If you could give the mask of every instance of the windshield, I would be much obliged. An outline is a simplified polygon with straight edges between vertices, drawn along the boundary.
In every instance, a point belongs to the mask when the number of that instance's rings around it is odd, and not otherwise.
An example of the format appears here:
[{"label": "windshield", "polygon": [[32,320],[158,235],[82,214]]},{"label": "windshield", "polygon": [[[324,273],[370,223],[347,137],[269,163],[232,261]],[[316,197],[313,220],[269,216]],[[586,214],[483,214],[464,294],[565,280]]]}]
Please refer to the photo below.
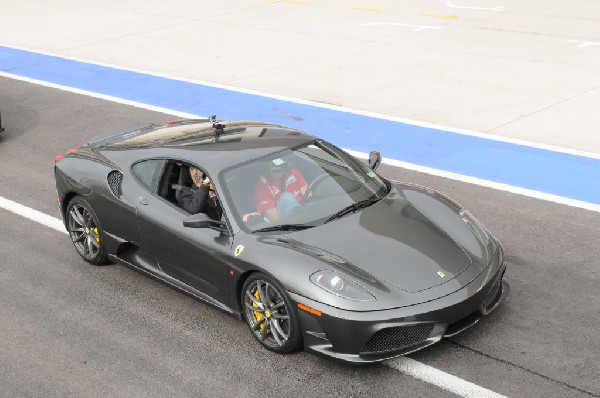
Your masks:
[{"label": "windshield", "polygon": [[220,179],[235,217],[239,223],[251,231],[295,230],[309,228],[329,221],[372,204],[386,195],[388,191],[386,183],[365,164],[330,144],[319,140],[279,152],[226,170]]}]

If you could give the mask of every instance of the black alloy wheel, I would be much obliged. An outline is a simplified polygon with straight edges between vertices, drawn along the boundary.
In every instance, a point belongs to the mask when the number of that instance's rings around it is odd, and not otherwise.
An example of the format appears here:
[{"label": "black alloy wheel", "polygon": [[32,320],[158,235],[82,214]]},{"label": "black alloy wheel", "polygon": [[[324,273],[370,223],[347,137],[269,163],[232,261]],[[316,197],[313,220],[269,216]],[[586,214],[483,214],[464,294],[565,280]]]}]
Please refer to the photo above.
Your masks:
[{"label": "black alloy wheel", "polygon": [[79,255],[86,261],[95,265],[103,265],[108,263],[108,260],[105,248],[103,232],[95,214],[87,201],[80,197],[75,197],[70,202],[67,209],[67,226],[70,237]]},{"label": "black alloy wheel", "polygon": [[255,273],[248,278],[244,284],[241,297],[244,309],[245,319],[256,339],[264,346],[271,351],[282,354],[290,353],[298,349],[302,343],[301,333],[297,316],[283,288],[276,282],[261,273]]}]

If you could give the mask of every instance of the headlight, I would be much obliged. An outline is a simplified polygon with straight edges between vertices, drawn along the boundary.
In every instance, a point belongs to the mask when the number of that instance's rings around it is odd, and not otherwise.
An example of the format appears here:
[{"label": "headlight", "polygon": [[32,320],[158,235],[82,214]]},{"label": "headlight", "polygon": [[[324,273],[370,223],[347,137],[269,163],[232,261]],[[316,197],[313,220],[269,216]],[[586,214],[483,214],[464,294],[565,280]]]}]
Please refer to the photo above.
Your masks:
[{"label": "headlight", "polygon": [[357,284],[345,277],[332,271],[326,270],[315,272],[310,277],[311,282],[329,292],[344,298],[357,301],[374,301],[376,298],[363,288]]}]

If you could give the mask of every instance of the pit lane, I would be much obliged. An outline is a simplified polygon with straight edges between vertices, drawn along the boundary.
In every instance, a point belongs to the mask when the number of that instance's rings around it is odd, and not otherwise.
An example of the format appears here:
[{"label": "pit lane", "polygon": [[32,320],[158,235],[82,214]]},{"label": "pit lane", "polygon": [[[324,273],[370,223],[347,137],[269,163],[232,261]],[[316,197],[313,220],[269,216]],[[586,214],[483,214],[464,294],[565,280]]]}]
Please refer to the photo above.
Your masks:
[{"label": "pit lane", "polygon": [[[273,394],[352,396],[451,396],[448,392],[382,365],[354,368],[332,363],[304,353],[282,357],[267,352],[254,341],[246,325],[143,276],[119,266],[91,267],[79,259],[66,235],[0,209],[0,251],[2,255],[0,279],[0,334],[0,377],[7,396],[92,396],[96,395],[125,396],[255,395],[266,388]],[[509,267],[507,274],[513,290],[505,303],[492,315],[467,332],[414,355],[414,359],[507,396],[600,396],[598,382],[600,350],[593,337],[600,324],[598,313],[600,299],[597,294],[600,214],[384,165],[379,169],[389,178],[420,183],[442,191],[473,211],[505,245]],[[54,156],[104,130],[141,121],[166,121],[167,115],[7,79],[1,78],[0,107],[7,130],[0,138],[1,196],[58,218],[51,170]]]}]

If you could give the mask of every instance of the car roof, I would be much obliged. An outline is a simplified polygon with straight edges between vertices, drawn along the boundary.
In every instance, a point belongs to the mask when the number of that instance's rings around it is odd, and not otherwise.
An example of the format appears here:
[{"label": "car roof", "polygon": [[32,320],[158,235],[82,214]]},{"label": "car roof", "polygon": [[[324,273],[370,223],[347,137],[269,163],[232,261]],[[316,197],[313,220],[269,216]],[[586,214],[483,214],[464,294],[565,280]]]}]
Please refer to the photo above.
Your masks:
[{"label": "car roof", "polygon": [[278,125],[262,122],[249,121],[219,122],[202,121],[184,121],[163,125],[152,124],[88,143],[93,148],[108,158],[135,161],[147,158],[165,157],[193,161],[216,171],[289,148],[293,148],[315,140],[316,137],[301,131]]}]

